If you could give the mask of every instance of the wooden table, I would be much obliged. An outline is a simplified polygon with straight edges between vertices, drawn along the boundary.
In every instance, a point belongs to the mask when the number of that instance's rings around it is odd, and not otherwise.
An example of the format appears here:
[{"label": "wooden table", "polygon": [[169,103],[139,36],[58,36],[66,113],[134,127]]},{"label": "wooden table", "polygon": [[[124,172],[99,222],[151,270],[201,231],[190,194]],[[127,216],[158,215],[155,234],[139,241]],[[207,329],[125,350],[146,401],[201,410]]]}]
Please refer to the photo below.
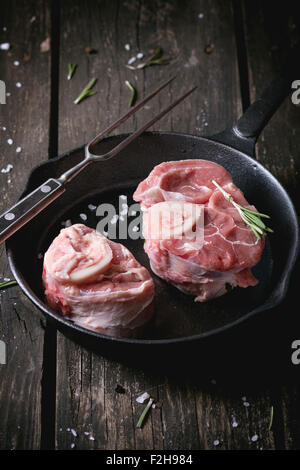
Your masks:
[{"label": "wooden table", "polygon": [[[0,79],[5,81],[8,93],[6,105],[0,105],[1,170],[11,163],[14,168],[8,173],[1,173],[1,211],[13,203],[22,190],[30,169],[42,161],[84,143],[128,109],[129,91],[123,82],[127,79],[134,83],[140,98],[173,74],[177,79],[162,96],[158,97],[142,112],[125,124],[118,132],[130,132],[194,83],[198,85],[197,92],[153,128],[210,136],[231,124],[262,91],[283,63],[287,50],[299,37],[299,3],[288,1],[270,4],[258,1],[184,0],[70,1],[15,1],[7,2],[1,16],[0,42],[10,42],[9,51],[0,50]],[[17,286],[1,291],[0,337],[7,343],[7,365],[0,365],[0,448],[5,449],[70,449],[73,442],[76,449],[300,449],[300,425],[299,366],[293,366],[290,360],[292,339],[300,339],[297,307],[293,304],[296,294],[295,277],[286,300],[277,311],[255,321],[235,334],[223,349],[214,348],[218,359],[211,367],[209,357],[195,357],[187,373],[160,370],[157,364],[146,370],[92,353],[73,343],[46,323],[41,314],[22,293]],[[298,208],[300,151],[299,108],[287,99],[264,131],[257,144],[257,157],[287,188]],[[124,66],[139,50],[146,54],[159,45],[170,59],[170,65],[151,67],[134,73]],[[135,399],[143,391],[149,391],[162,405],[151,411],[143,429],[136,429],[136,422],[143,408]],[[76,106],[72,101],[92,77],[97,77],[96,95]],[[1,278],[10,277],[4,246],[1,246]],[[68,63],[78,63],[73,80],[67,80]],[[222,359],[227,348],[234,352],[224,365]],[[271,407],[274,411],[273,425],[269,430]],[[94,48],[96,53],[86,54],[86,47]],[[123,394],[116,391],[118,384],[126,390]],[[236,356],[240,358],[238,369],[235,363]],[[130,43],[130,52],[124,47]],[[6,141],[13,138],[12,146]]]}]

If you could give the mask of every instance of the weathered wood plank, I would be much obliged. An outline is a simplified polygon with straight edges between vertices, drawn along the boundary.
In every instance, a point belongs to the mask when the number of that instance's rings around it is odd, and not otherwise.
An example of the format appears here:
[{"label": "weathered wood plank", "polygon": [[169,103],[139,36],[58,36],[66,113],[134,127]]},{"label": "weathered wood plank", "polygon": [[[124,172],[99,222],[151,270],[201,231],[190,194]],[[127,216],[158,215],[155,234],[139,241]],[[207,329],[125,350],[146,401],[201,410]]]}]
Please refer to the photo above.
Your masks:
[{"label": "weathered wood plank", "polygon": [[[35,1],[12,1],[1,7],[0,42],[9,42],[11,46],[9,51],[0,50],[0,78],[5,81],[8,94],[6,105],[0,105],[0,138],[1,142],[0,169],[7,168],[7,164],[13,164],[13,169],[7,173],[0,173],[1,195],[0,208],[1,212],[15,202],[24,187],[26,176],[33,166],[47,158],[48,150],[48,129],[50,98],[50,54],[40,52],[40,43],[50,36],[49,2]],[[0,449],[36,449],[40,447],[41,425],[41,387],[44,331],[41,324],[40,316],[29,300],[23,295],[17,286],[1,292],[0,337],[7,343],[7,365],[0,365]],[[11,276],[6,258],[4,244],[0,248],[1,269],[0,280]],[[13,139],[13,145],[8,144],[7,139]],[[19,82],[23,86],[19,88],[15,85]],[[17,147],[21,147],[21,152],[17,154]],[[20,65],[13,65],[16,60]]]},{"label": "weathered wood plank", "polygon": [[290,450],[300,450],[300,434],[299,425],[300,403],[300,393],[298,384],[295,386],[290,386],[286,388],[283,392],[282,397],[282,418],[284,429],[284,437],[285,447]]},{"label": "weathered wood plank", "polygon": [[241,449],[246,450],[269,450],[274,448],[274,442],[273,437],[269,430],[271,404],[268,392],[257,394],[250,393],[244,396],[242,392],[237,396],[237,390],[231,390],[230,396],[224,396],[224,390],[216,388],[215,392],[211,387],[209,392],[198,391],[197,396],[197,404],[200,403],[198,410],[200,435],[200,446],[204,449],[237,450]]},{"label": "weathered wood plank", "polygon": [[[61,24],[59,147],[60,152],[84,143],[127,109],[129,93],[123,82],[128,78],[136,87],[141,97],[174,73],[178,77],[165,94],[155,99],[144,111],[117,131],[131,131],[192,85],[199,84],[197,92],[187,101],[156,125],[156,129],[163,129],[202,134],[212,134],[221,130],[234,121],[242,111],[232,8],[225,1],[170,1],[87,2],[84,7],[79,1],[66,1],[62,3]],[[137,370],[90,353],[58,334],[57,405],[57,449],[63,449],[75,444],[76,448],[119,449],[155,449],[274,448],[273,436],[267,433],[271,399],[266,391],[256,396],[245,391],[238,396],[233,394],[230,398],[220,391],[216,393],[210,385],[205,393],[202,385],[179,375],[175,380],[164,374]],[[157,46],[162,46],[171,60],[170,66],[148,68],[138,72],[129,71],[125,66],[128,59],[140,51],[146,54]],[[147,390],[162,403],[162,407],[152,410],[142,430],[134,428],[143,407],[135,401],[139,393]],[[93,76],[98,77],[95,95],[76,107],[72,101]],[[67,66],[70,62],[79,64],[72,81],[66,81]],[[97,49],[99,53],[87,56],[83,50],[88,46]],[[241,398],[245,393],[252,409],[244,406]],[[118,394],[115,390],[118,384],[125,388],[125,394]],[[232,426],[233,416],[237,416],[238,428]],[[205,53],[205,47],[214,45],[210,54]],[[124,47],[128,42],[132,50],[126,51]],[[77,431],[77,438],[68,429]],[[259,440],[251,440],[257,434]],[[194,374],[201,375],[201,369]]]},{"label": "weathered wood plank", "polygon": [[[246,18],[246,40],[248,59],[250,83],[250,90],[251,102],[258,98],[265,87],[280,70],[286,59],[289,50],[299,38],[299,32],[296,27],[297,23],[299,27],[299,5],[294,2],[287,2],[284,8],[281,4],[272,5],[272,16],[266,4],[255,2],[246,2],[245,14]],[[297,132],[299,121],[299,108],[292,103],[290,99],[286,100],[272,118],[260,137],[257,147],[257,159],[271,171],[285,186],[291,192],[296,204],[298,204],[297,194],[295,190],[297,183],[297,175],[300,161],[298,149],[299,139]]]},{"label": "weathered wood plank", "polygon": [[[272,4],[271,12],[266,3],[255,1],[246,1],[244,5],[246,41],[248,60],[251,102],[255,100],[284,64],[288,51],[300,38],[299,22],[300,6],[297,2],[288,1],[283,4]],[[295,410],[299,410],[299,389],[297,372],[297,367],[291,365],[291,344],[294,339],[298,339],[299,325],[298,315],[295,309],[298,286],[298,276],[295,272],[286,300],[281,306],[281,319],[284,314],[284,324],[279,320],[274,320],[273,330],[275,335],[277,330],[278,347],[282,353],[280,360],[284,372],[290,371],[289,381],[297,383],[281,389],[280,384],[273,392],[274,400],[277,404],[277,408],[274,412],[274,436],[277,448],[299,449],[299,432],[296,425],[297,421]],[[269,123],[258,140],[257,149],[257,159],[271,171],[282,183],[288,191],[299,211],[299,170],[300,162],[299,145],[300,141],[299,130],[299,107],[294,105],[290,99],[286,99]]]}]

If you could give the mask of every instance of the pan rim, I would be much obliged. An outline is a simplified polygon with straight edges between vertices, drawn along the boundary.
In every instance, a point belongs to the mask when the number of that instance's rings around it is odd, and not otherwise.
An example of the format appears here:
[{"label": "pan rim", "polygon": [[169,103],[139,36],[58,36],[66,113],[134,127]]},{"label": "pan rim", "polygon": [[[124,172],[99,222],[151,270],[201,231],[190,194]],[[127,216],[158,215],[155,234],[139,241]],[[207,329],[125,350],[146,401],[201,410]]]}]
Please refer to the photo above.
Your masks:
[{"label": "pan rim", "polygon": [[[260,306],[243,315],[237,319],[219,327],[210,330],[206,332],[193,335],[174,338],[156,339],[122,338],[105,335],[79,326],[51,310],[47,305],[43,303],[30,287],[25,279],[18,269],[16,265],[10,239],[6,243],[6,250],[10,268],[15,278],[25,295],[42,311],[45,316],[71,330],[75,330],[84,335],[91,336],[102,341],[111,342],[124,343],[136,345],[162,345],[186,343],[193,343],[222,333],[236,327],[261,312],[275,308],[283,301],[286,296],[292,272],[299,253],[299,226],[297,214],[292,200],[286,190],[275,176],[258,161],[251,156],[229,145],[217,141],[210,137],[196,136],[198,135],[169,131],[149,131],[142,135],[166,135],[205,140],[226,148],[230,151],[234,151],[251,160],[267,174],[281,190],[285,195],[286,201],[289,205],[296,223],[296,230],[294,234],[294,242],[289,255],[289,263],[287,263],[286,269],[276,285],[271,292],[269,299],[276,289],[280,288],[280,292],[275,301],[268,303],[268,299]],[[30,181],[35,171],[43,166],[59,160],[76,151],[82,150],[85,146],[83,145],[38,165],[30,172],[24,189],[20,198],[29,190],[30,185]],[[108,137],[109,139],[126,137],[128,133]]]}]

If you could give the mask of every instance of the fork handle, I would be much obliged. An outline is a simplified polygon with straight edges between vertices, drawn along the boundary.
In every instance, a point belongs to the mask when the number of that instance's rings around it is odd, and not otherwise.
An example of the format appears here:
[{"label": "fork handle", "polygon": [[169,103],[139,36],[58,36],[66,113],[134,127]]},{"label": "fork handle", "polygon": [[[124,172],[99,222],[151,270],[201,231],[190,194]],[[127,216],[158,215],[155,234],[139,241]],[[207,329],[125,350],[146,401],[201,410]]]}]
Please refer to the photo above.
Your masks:
[{"label": "fork handle", "polygon": [[35,190],[27,195],[8,210],[0,216],[0,244],[8,238],[33,218],[47,206],[63,193],[65,190],[64,186],[56,179],[49,179]]}]

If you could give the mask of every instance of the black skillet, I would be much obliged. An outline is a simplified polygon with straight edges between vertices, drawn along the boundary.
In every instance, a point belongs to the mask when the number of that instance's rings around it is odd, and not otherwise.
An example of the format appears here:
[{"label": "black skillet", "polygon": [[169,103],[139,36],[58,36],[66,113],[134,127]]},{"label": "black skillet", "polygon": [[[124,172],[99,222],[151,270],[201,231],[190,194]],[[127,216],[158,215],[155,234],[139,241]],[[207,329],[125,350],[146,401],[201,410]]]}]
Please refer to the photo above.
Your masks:
[{"label": "black skillet", "polygon": [[[281,76],[272,82],[260,99],[250,106],[246,112],[232,128],[210,138],[169,132],[148,132],[143,134],[110,161],[94,162],[68,184],[69,189],[7,241],[7,250],[10,267],[22,290],[58,329],[75,341],[99,351],[114,349],[120,354],[126,351],[154,351],[154,346],[173,347],[199,343],[231,328],[264,311],[270,311],[282,301],[287,292],[289,279],[297,256],[299,238],[297,217],[292,203],[285,190],[272,174],[253,158],[255,143],[262,129],[289,91],[291,82],[290,78]],[[275,233],[268,236],[262,260],[253,270],[260,283],[256,286],[245,289],[237,288],[223,297],[201,304],[155,276],[156,292],[156,315],[153,323],[142,339],[121,339],[102,335],[75,325],[50,309],[45,303],[41,278],[42,264],[39,254],[44,252],[62,227],[62,222],[69,219],[74,223],[83,223],[80,213],[89,216],[84,223],[95,228],[100,219],[87,208],[89,204],[97,205],[107,202],[118,205],[118,195],[126,194],[130,205],[136,185],[146,177],[155,165],[167,160],[196,159],[207,159],[223,166],[231,173],[234,182],[245,194],[246,198],[262,212],[271,215],[270,225]],[[32,171],[22,196],[26,195],[51,177],[57,177],[84,158],[84,146],[42,164]],[[143,241],[119,240],[128,247],[142,264],[149,268],[149,264],[143,249]],[[124,139],[124,134],[106,139],[97,145],[97,153],[106,152]]]}]

